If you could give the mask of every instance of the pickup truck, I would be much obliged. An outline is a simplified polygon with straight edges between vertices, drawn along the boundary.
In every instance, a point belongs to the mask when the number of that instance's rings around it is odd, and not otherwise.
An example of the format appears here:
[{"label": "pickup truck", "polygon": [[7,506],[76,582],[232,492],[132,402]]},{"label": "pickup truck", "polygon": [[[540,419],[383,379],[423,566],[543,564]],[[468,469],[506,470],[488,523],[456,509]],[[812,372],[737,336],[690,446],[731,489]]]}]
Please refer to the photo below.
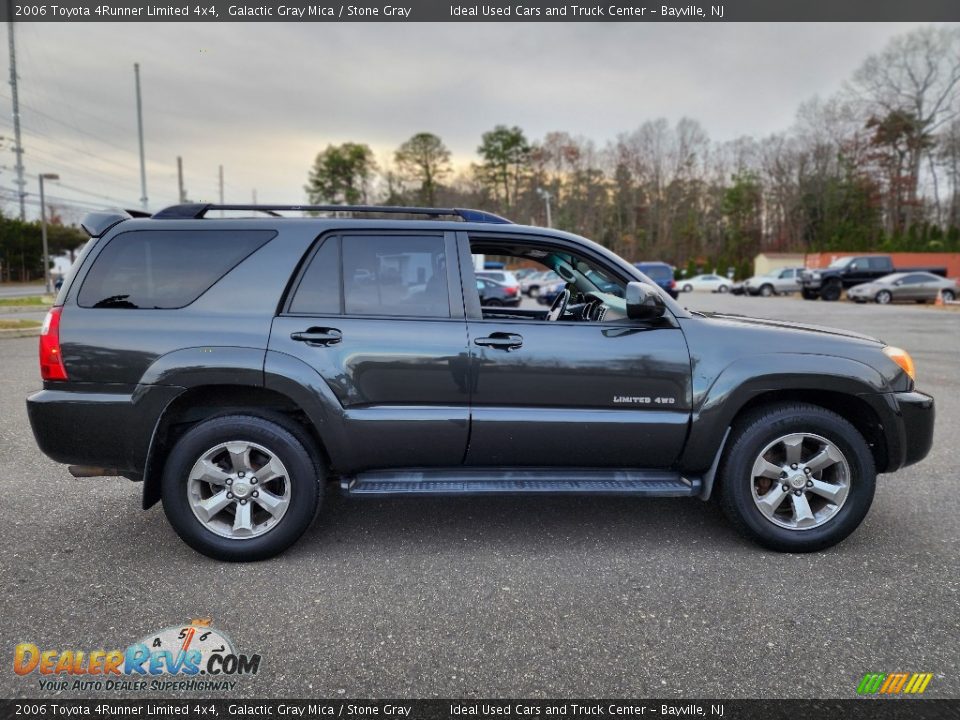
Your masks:
[{"label": "pickup truck", "polygon": [[828,301],[835,301],[840,299],[842,291],[859,284],[872,281],[895,272],[928,272],[945,277],[947,272],[945,267],[910,267],[896,268],[890,255],[865,255],[839,258],[823,269],[807,269],[800,274],[799,281],[802,295],[805,300],[815,300],[819,298]]}]

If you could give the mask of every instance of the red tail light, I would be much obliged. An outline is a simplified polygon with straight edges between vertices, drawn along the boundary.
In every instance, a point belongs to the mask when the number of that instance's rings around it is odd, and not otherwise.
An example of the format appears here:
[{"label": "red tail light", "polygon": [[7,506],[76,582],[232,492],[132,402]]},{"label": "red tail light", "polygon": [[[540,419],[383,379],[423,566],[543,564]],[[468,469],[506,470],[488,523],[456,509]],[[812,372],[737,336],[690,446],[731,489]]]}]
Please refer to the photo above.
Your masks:
[{"label": "red tail light", "polygon": [[505,287],[505,294],[508,296],[512,296],[516,295],[518,291],[518,287],[514,286],[507,286],[509,287]]},{"label": "red tail light", "polygon": [[41,330],[39,346],[40,371],[43,381],[67,380],[67,374],[62,359],[59,340],[59,330],[62,307],[54,307],[49,310],[46,316]]},{"label": "red tail light", "polygon": [[670,289],[672,289],[676,287],[676,281],[672,279],[671,280],[669,286]]}]

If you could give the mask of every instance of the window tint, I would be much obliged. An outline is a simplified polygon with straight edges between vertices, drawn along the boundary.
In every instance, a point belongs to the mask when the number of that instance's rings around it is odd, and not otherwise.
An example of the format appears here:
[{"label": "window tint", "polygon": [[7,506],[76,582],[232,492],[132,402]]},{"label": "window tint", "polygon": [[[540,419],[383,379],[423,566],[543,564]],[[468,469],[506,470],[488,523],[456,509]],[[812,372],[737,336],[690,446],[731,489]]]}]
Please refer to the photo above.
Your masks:
[{"label": "window tint", "polygon": [[901,282],[904,284],[917,284],[929,281],[931,279],[922,274],[911,274],[903,277]]},{"label": "window tint", "polygon": [[340,264],[339,238],[327,238],[312,259],[299,284],[290,306],[290,312],[319,315],[336,314],[341,313]]},{"label": "window tint", "polygon": [[884,270],[890,268],[891,264],[888,258],[882,257],[868,257],[869,267],[873,270]]},{"label": "window tint", "polygon": [[114,237],[97,257],[81,288],[78,301],[82,307],[172,309],[189,305],[246,257],[277,235],[272,231],[240,231],[204,230],[178,231],[151,230],[122,233]]},{"label": "window tint", "polygon": [[347,236],[342,239],[344,297],[345,313],[399,316],[450,317],[450,312],[443,237],[387,236]]}]

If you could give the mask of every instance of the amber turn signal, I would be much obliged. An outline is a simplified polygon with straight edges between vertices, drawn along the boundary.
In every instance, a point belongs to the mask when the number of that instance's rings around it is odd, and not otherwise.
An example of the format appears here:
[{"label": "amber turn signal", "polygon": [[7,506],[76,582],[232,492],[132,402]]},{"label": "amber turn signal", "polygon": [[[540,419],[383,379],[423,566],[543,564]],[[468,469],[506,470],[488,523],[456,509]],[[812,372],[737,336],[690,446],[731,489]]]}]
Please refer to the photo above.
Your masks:
[{"label": "amber turn signal", "polygon": [[905,371],[909,375],[912,380],[916,381],[915,370],[915,365],[913,360],[909,354],[904,350],[900,348],[892,346],[887,346],[882,350],[885,354]]}]

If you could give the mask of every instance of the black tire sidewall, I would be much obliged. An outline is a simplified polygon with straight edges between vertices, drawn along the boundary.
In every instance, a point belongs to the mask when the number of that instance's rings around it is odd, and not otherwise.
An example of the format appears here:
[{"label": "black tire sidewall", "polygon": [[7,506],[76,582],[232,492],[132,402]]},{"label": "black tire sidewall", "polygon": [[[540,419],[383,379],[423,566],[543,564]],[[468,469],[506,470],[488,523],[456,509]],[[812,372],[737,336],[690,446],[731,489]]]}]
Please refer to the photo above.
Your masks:
[{"label": "black tire sidewall", "polygon": [[[313,521],[320,499],[319,480],[316,467],[308,451],[294,435],[278,424],[256,416],[235,415],[215,418],[200,423],[180,438],[169,453],[163,472],[161,494],[164,509],[169,521],[182,540],[199,552],[213,558],[230,561],[249,561],[265,559],[277,555],[295,542]],[[263,535],[251,539],[233,540],[219,536],[203,527],[190,508],[187,493],[187,482],[189,471],[202,454],[218,444],[233,440],[254,442],[270,450],[286,467],[289,477],[291,496],[289,508],[277,525]]]},{"label": "black tire sidewall", "polygon": [[[746,534],[770,549],[787,552],[809,552],[827,548],[843,540],[859,526],[871,506],[875,489],[875,465],[868,446],[857,430],[845,420],[826,410],[811,407],[783,409],[757,417],[734,436],[721,468],[721,500],[726,512]],[[851,475],[849,495],[840,511],[822,526],[807,530],[791,530],[777,526],[763,516],[752,498],[752,466],[761,450],[779,437],[795,432],[815,433],[835,443],[843,453],[849,463]]]}]

